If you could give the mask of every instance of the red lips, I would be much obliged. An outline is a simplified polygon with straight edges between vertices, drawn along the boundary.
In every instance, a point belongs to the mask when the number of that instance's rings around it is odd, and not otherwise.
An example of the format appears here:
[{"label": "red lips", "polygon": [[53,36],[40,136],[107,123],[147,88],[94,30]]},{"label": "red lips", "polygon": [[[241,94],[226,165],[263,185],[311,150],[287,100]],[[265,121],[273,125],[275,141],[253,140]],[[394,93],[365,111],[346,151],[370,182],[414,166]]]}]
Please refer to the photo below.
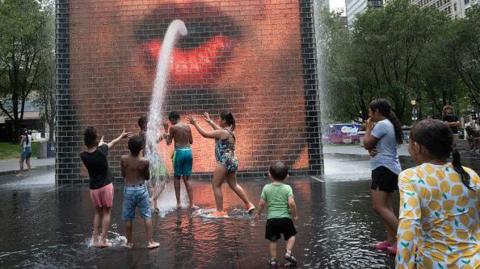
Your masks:
[{"label": "red lips", "polygon": [[[226,61],[226,57],[230,54],[233,48],[233,41],[229,37],[222,35],[218,35],[211,38],[197,47],[184,49],[174,48],[170,60],[170,71],[169,78],[171,83],[175,86],[188,86],[201,85],[213,80],[221,74],[222,68]],[[161,40],[157,39],[153,39],[143,45],[146,53],[153,59],[158,60],[159,52],[161,45]]]}]

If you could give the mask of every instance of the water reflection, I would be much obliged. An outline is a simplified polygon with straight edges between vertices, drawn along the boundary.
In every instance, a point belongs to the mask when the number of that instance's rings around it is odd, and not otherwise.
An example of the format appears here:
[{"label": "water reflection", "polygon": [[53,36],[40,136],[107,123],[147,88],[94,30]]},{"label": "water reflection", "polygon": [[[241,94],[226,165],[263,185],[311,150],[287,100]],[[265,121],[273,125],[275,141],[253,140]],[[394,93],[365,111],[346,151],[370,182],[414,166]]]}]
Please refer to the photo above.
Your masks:
[{"label": "water reflection", "polygon": [[[225,189],[225,205],[233,219],[210,219],[192,216],[187,209],[169,212],[165,217],[154,217],[154,237],[162,243],[159,249],[151,251],[145,249],[146,236],[140,219],[134,222],[134,250],[129,250],[119,247],[124,231],[123,223],[120,219],[122,193],[118,183],[115,192],[112,225],[110,239],[117,240],[116,247],[101,250],[89,247],[93,214],[86,186],[69,186],[57,188],[48,185],[16,188],[4,183],[0,188],[0,202],[2,206],[2,220],[0,228],[3,232],[0,247],[0,267],[11,267],[30,268],[34,267],[59,268],[95,267],[144,268],[265,268],[268,255],[268,244],[264,238],[265,220],[253,221],[243,214],[242,203],[229,189]],[[383,238],[382,225],[370,210],[369,181],[343,181],[322,183],[309,179],[293,179],[289,182],[293,187],[299,209],[299,214],[297,243],[294,250],[302,268],[387,268],[393,264],[390,257],[367,247],[370,243]],[[193,182],[196,203],[203,208],[214,208],[213,195],[210,182]],[[241,181],[249,197],[258,202],[265,179]],[[285,242],[280,242],[279,251],[284,249]]]},{"label": "water reflection", "polygon": [[[0,241],[0,268],[14,267],[25,268],[82,268],[86,267],[117,268],[265,268],[268,255],[268,244],[264,238],[265,220],[254,222],[243,214],[242,203],[232,191],[225,187],[225,205],[232,219],[210,219],[192,216],[186,208],[179,211],[172,210],[175,205],[173,188],[159,200],[166,216],[154,218],[154,238],[162,243],[160,248],[150,251],[145,248],[146,238],[142,222],[137,219],[134,223],[134,249],[129,250],[119,247],[124,233],[123,223],[120,219],[122,195],[120,184],[116,184],[111,232],[108,237],[114,241],[116,247],[101,250],[89,247],[93,214],[87,186],[54,187],[54,174],[50,172],[36,172],[30,177],[24,178],[0,177],[1,230]],[[298,232],[294,254],[298,259],[301,268],[389,268],[393,266],[393,259],[368,247],[371,243],[385,238],[383,225],[371,210],[368,179],[370,173],[367,159],[362,158],[352,159],[326,159],[326,184],[313,179],[291,179],[288,183],[292,185],[296,197],[300,220],[296,223]],[[203,208],[214,208],[214,202],[210,183],[193,181],[195,202]],[[240,182],[248,195],[257,203],[266,178]],[[479,171],[478,162],[466,159],[465,164]],[[401,165],[405,168],[413,165],[404,159]],[[278,249],[283,251],[285,243],[281,242]]]}]

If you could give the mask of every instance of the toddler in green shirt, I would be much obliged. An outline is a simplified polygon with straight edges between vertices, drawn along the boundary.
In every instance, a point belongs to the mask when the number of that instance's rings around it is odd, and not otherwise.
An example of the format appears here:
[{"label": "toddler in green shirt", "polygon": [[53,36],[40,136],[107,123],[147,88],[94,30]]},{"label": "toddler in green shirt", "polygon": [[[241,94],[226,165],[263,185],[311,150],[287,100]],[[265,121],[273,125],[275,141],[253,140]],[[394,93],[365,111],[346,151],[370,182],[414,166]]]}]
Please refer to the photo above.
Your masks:
[{"label": "toddler in green shirt", "polygon": [[293,195],[292,188],[288,185],[283,183],[288,176],[288,168],[283,162],[277,162],[270,166],[268,175],[272,183],[265,185],[262,191],[257,213],[256,212],[256,219],[267,206],[267,220],[265,238],[270,241],[269,247],[271,257],[268,264],[272,267],[277,267],[277,240],[280,239],[282,234],[287,243],[286,248],[286,252],[284,258],[289,262],[291,266],[296,266],[297,262],[295,258],[292,254],[292,249],[295,242],[295,236],[297,232],[292,221],[298,219],[296,206]]}]

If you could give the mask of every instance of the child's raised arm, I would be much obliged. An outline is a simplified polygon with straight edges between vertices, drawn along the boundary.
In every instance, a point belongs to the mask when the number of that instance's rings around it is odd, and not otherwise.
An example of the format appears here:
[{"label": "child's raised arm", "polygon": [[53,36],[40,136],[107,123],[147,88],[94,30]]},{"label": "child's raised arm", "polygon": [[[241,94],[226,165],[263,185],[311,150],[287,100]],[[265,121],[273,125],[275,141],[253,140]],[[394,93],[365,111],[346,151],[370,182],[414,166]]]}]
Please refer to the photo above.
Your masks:
[{"label": "child's raised arm", "polygon": [[205,112],[204,114],[204,118],[206,121],[214,130],[221,129],[221,127],[217,125],[214,121],[211,120],[208,112]]},{"label": "child's raised arm", "polygon": [[206,138],[225,139],[227,139],[229,134],[227,131],[220,129],[215,130],[208,132],[204,130],[201,128],[193,117],[189,116],[188,118],[189,122],[193,125],[202,136]]},{"label": "child's raised arm", "polygon": [[293,196],[289,196],[288,199],[288,203],[291,213],[292,217],[294,220],[298,220],[297,209],[295,201]]},{"label": "child's raised arm", "polygon": [[116,138],[110,142],[108,143],[107,144],[108,148],[111,148],[122,139],[127,137],[131,135],[131,132],[126,132],[124,128],[122,132],[117,138]]}]

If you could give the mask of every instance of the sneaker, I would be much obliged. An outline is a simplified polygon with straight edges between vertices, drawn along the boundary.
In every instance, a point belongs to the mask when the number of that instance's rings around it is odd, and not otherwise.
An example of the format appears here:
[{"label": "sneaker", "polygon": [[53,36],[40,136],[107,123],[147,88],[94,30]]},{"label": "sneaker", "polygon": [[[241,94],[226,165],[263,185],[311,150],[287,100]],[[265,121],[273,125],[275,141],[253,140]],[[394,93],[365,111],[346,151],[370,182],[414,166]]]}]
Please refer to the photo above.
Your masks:
[{"label": "sneaker", "polygon": [[377,242],[374,246],[377,250],[386,251],[389,247],[393,246],[387,241],[380,241],[382,242]]},{"label": "sneaker", "polygon": [[396,244],[392,246],[387,248],[387,253],[392,256],[396,256],[397,252],[397,246]]},{"label": "sneaker", "polygon": [[290,264],[290,266],[295,266],[297,265],[297,261],[295,257],[293,255],[286,253],[284,257],[286,261],[287,260]]},{"label": "sneaker", "polygon": [[277,268],[277,266],[278,264],[276,259],[274,258],[270,258],[268,262],[268,265],[272,268]]}]

